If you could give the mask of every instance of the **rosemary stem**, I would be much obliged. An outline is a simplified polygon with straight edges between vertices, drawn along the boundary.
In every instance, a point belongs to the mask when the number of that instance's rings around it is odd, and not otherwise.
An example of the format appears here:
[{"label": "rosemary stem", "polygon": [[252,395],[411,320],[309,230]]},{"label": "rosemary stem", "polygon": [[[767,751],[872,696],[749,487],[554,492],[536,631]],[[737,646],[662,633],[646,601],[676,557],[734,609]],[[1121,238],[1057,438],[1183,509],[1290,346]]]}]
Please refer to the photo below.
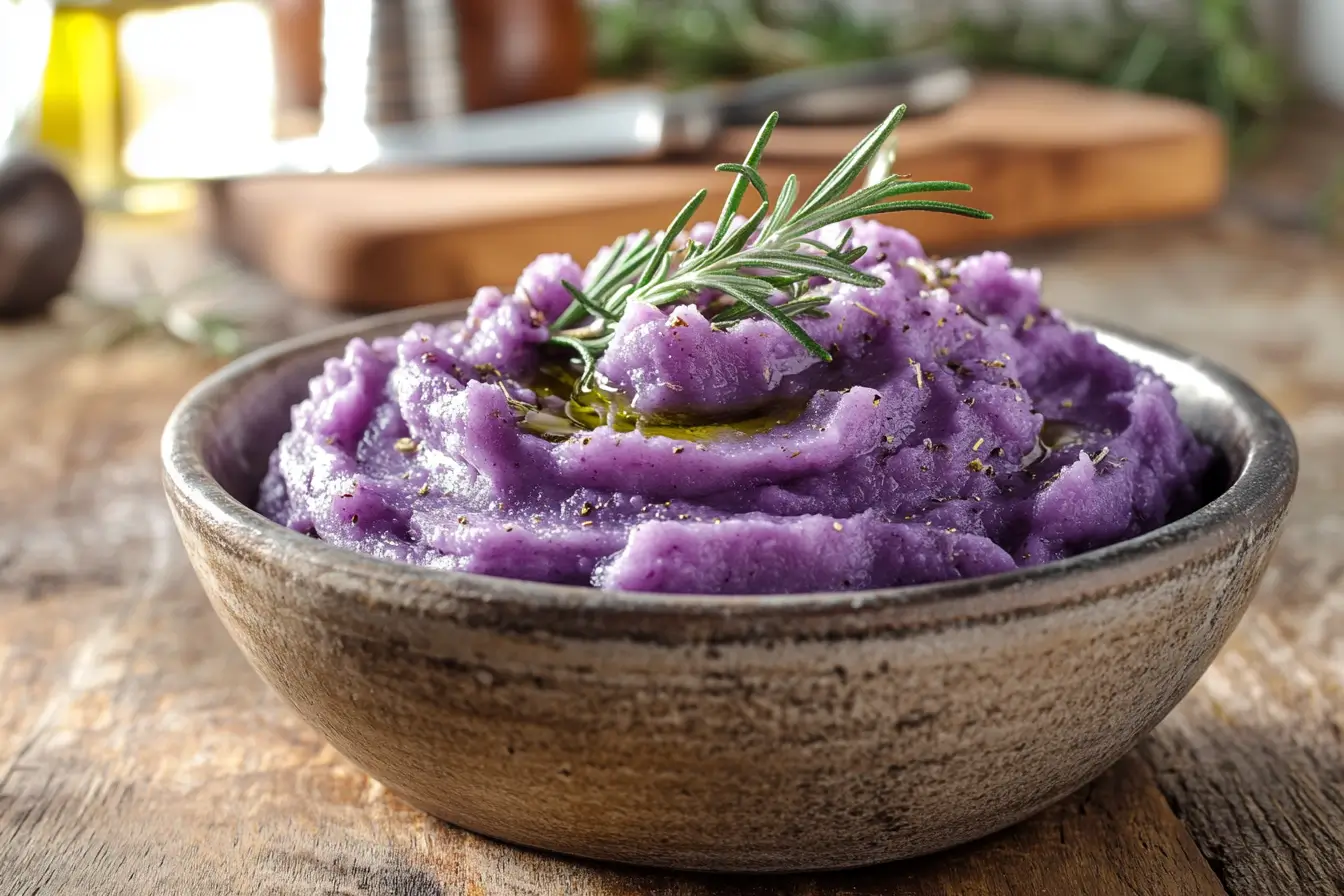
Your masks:
[{"label": "rosemary stem", "polygon": [[[699,190],[660,235],[644,231],[634,239],[617,239],[584,288],[564,283],[574,300],[551,326],[549,343],[573,352],[584,371],[575,388],[580,393],[595,382],[597,361],[614,337],[615,328],[631,300],[661,307],[707,291],[719,295],[704,311],[718,330],[754,317],[773,320],[817,358],[828,363],[832,357],[793,318],[822,312],[827,299],[807,292],[812,277],[869,288],[880,286],[883,280],[853,267],[867,247],[851,245],[852,227],[832,246],[812,236],[828,225],[894,211],[917,210],[990,218],[984,211],[940,200],[892,198],[909,194],[969,190],[965,184],[944,181],[916,182],[889,175],[890,161],[883,155],[875,170],[886,169],[852,194],[850,188],[875,158],[895,144],[889,140],[906,109],[899,105],[844,157],[797,209],[798,179],[790,174],[773,202],[758,167],[779,116],[773,113],[765,122],[742,163],[717,166],[735,177],[710,239],[703,243],[682,236],[708,192]],[[733,225],[749,187],[760,195],[761,203],[742,224]]]}]

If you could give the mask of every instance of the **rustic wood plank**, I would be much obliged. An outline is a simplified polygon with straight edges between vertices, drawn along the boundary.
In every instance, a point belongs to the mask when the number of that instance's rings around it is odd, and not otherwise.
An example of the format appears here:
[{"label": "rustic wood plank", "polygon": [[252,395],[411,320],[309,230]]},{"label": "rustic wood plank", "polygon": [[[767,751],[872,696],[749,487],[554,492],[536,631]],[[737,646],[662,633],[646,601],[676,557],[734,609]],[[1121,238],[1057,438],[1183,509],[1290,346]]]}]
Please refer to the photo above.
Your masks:
[{"label": "rustic wood plank", "polygon": [[454,894],[458,893],[877,894],[1136,894],[1219,894],[1224,891],[1159,792],[1149,766],[1131,757],[1092,786],[1021,826],[972,846],[916,862],[841,874],[759,879],[653,873],[574,862],[497,843],[445,826],[403,805],[342,760],[260,684],[213,616],[178,545],[158,483],[157,441],[162,422],[176,397],[210,367],[184,349],[150,341],[99,354],[77,349],[78,326],[0,331],[0,418],[10,425],[0,433],[0,492],[15,511],[0,515],[0,745],[0,893],[313,893]]},{"label": "rustic wood plank", "polygon": [[1298,896],[1344,892],[1344,574],[1339,547],[1344,536],[1344,476],[1339,446],[1344,443],[1344,370],[1338,355],[1344,340],[1344,256],[1309,234],[1269,233],[1231,211],[1208,227],[1127,233],[1070,242],[1066,251],[1046,247],[1036,260],[1047,266],[1047,297],[1056,304],[1166,337],[1233,367],[1290,416],[1302,451],[1301,483],[1280,544],[1257,601],[1223,653],[1191,694],[1141,748],[1172,804],[1233,896]]},{"label": "rustic wood plank", "polygon": [[1344,894],[1344,603],[1344,560],[1338,550],[1344,538],[1344,477],[1339,470],[1339,446],[1344,443],[1344,415],[1338,406],[1299,418],[1297,432],[1304,451],[1305,477],[1275,561],[1253,612],[1199,686],[1144,749],[1176,809],[1207,849],[1208,856],[1232,894]]}]

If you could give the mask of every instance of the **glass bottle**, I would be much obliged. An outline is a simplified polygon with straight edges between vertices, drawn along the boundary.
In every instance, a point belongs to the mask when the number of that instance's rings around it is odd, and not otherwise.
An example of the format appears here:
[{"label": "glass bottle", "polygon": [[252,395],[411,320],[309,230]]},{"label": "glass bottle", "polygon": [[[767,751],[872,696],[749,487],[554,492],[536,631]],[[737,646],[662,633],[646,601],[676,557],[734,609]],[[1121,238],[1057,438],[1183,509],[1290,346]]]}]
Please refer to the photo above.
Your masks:
[{"label": "glass bottle", "polygon": [[274,82],[269,19],[262,3],[250,0],[62,0],[56,6],[40,111],[40,143],[62,161],[81,194],[93,205],[135,212],[175,211],[190,205],[195,197],[190,179],[228,168],[250,153],[261,153],[274,132]]}]

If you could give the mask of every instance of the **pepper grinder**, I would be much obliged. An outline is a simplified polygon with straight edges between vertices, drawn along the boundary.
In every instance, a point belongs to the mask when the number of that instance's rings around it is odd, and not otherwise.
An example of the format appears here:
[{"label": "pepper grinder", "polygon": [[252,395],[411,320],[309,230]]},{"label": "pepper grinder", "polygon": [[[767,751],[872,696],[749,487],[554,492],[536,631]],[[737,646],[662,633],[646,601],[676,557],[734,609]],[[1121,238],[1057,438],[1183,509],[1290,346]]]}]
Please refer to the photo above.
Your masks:
[{"label": "pepper grinder", "polygon": [[40,156],[24,153],[0,158],[0,319],[17,319],[35,315],[45,310],[54,298],[66,291],[83,249],[85,238],[85,211],[69,181],[53,163]]},{"label": "pepper grinder", "polygon": [[[587,77],[587,29],[582,0],[350,0],[322,3],[323,128],[354,132],[367,125],[450,119],[464,113],[565,97],[579,92]],[[297,46],[285,50],[296,58],[301,54]],[[293,3],[317,4],[317,0],[289,0]]]}]

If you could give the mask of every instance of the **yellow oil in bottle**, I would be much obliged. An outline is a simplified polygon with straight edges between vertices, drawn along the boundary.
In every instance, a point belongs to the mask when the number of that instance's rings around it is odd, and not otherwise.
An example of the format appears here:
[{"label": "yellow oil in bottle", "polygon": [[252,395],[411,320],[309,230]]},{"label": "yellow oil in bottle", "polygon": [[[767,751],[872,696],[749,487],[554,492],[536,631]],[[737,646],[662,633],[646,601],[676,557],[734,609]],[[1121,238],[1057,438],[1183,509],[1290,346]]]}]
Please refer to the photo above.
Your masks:
[{"label": "yellow oil in bottle", "polygon": [[269,23],[263,7],[254,0],[175,0],[111,0],[107,2],[58,2],[53,18],[51,42],[39,111],[39,141],[62,162],[84,198],[94,206],[138,213],[173,212],[189,207],[195,200],[194,180],[216,174],[272,138],[274,85]]},{"label": "yellow oil in bottle", "polygon": [[119,16],[111,9],[67,7],[56,10],[38,117],[40,143],[64,165],[78,191],[89,200],[98,201],[115,193],[124,183],[118,160],[124,132],[117,53],[117,29]]}]

